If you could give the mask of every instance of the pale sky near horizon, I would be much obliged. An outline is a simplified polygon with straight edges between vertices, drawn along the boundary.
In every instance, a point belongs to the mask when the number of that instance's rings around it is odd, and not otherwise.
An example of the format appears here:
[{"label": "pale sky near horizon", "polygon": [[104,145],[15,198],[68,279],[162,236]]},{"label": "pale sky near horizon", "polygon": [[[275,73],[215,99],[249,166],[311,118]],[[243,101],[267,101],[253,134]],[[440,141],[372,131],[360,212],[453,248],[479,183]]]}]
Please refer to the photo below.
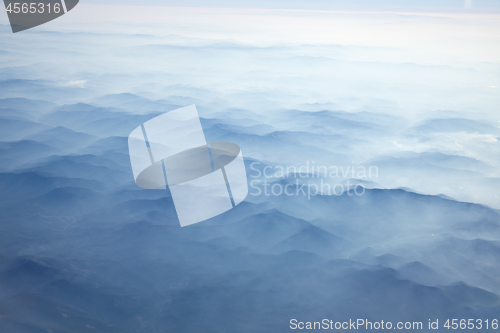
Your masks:
[{"label": "pale sky near horizon", "polygon": [[[432,53],[432,58],[474,62],[489,62],[498,63],[500,59],[500,14],[458,13],[377,12],[373,11],[332,11],[223,8],[168,7],[116,5],[93,5],[82,3],[74,10],[53,21],[30,30],[29,34],[39,31],[85,32],[149,34],[158,36],[179,35],[194,38],[233,41],[245,44],[263,45],[290,44],[317,44],[356,45],[370,47],[400,48],[411,51],[415,56],[424,57],[426,53]],[[9,24],[5,12],[0,15],[0,24]]]},{"label": "pale sky near horizon", "polygon": [[84,0],[84,3],[93,4],[152,5],[171,6],[194,7],[204,7],[215,8],[213,7],[239,8],[243,7],[250,8],[266,8],[299,9],[334,10],[348,9],[353,10],[424,10],[432,11],[439,10],[447,10],[473,9],[500,8],[500,2],[496,0],[407,0],[403,1],[399,0],[380,0],[376,1],[370,0],[311,0],[307,1],[301,0],[142,0],[139,2],[132,0]]}]

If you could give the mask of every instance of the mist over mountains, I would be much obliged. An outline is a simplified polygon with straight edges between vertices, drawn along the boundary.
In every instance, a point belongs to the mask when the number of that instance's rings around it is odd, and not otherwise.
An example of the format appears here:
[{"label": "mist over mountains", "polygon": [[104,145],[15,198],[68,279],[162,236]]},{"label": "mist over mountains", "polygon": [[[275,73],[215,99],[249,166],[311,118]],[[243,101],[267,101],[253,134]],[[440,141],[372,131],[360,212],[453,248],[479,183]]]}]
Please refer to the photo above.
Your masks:
[{"label": "mist over mountains", "polygon": [[[322,45],[251,45],[232,40],[144,34],[36,31],[14,36],[6,34],[7,26],[1,26],[0,68],[0,332],[288,332],[290,319],[306,321],[365,319],[372,321],[423,321],[425,332],[428,319],[497,319],[500,312],[500,152],[496,88],[484,87],[498,79],[498,62],[468,62],[463,59],[411,62],[413,55],[409,50],[358,46]],[[159,114],[196,103],[207,140],[238,143],[245,157],[250,193],[244,202],[226,213],[190,227],[180,228],[169,190],[144,190],[135,186],[126,139],[134,128]],[[343,193],[307,195],[308,186],[343,186]],[[346,183],[363,185],[363,195],[356,195]],[[273,190],[285,188],[294,195],[273,195]],[[474,81],[470,87],[455,78]]]}]

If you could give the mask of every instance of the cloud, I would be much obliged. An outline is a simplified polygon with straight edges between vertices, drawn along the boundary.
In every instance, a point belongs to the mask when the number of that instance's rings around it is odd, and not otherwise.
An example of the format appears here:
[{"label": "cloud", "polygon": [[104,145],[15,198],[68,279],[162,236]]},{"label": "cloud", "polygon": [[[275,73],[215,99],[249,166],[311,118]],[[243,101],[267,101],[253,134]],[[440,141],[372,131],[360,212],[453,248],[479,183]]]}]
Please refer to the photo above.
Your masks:
[{"label": "cloud", "polygon": [[85,88],[85,83],[88,81],[84,80],[76,80],[74,81],[70,81],[70,82],[65,85],[69,87],[81,88]]}]

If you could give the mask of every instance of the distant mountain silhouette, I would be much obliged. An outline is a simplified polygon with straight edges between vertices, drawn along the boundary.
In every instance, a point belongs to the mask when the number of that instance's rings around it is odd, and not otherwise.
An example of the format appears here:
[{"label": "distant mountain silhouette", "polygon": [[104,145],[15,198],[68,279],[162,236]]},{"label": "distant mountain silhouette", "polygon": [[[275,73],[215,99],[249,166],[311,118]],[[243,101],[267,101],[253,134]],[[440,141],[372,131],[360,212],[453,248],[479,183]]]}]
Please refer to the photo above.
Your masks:
[{"label": "distant mountain silhouette", "polygon": [[[25,96],[34,92],[33,101],[26,98],[7,99],[0,113],[0,128],[3,136],[0,145],[0,288],[0,331],[12,332],[142,332],[203,332],[283,332],[291,317],[344,320],[357,317],[372,320],[401,321],[492,316],[500,311],[499,211],[489,206],[456,200],[457,190],[429,192],[408,185],[425,183],[434,189],[430,176],[465,182],[464,174],[474,181],[495,182],[493,163],[456,152],[380,150],[374,136],[394,147],[391,135],[416,136],[437,132],[438,128],[423,129],[400,118],[368,112],[362,112],[277,110],[264,116],[245,109],[206,103],[199,108],[208,141],[228,141],[238,143],[245,152],[249,183],[254,180],[289,186],[292,196],[250,195],[237,208],[196,225],[181,229],[169,190],[142,190],[135,185],[128,155],[128,133],[140,124],[179,103],[197,99],[176,95],[181,88],[161,100],[130,94],[104,94],[88,91],[90,98],[61,97],[56,104],[37,100],[44,94],[67,94],[69,87],[54,89],[44,82],[14,81],[5,95]],[[293,172],[284,177],[265,177],[262,171],[290,164],[299,166],[308,162],[315,165],[362,166],[378,165],[381,177],[358,180],[367,187],[362,195],[297,195],[297,180],[306,183],[321,180],[310,171],[305,178]],[[461,130],[491,132],[490,127],[462,121],[451,124]],[[407,184],[383,188],[392,177],[409,180]],[[350,175],[329,181],[343,185],[358,178]]]}]

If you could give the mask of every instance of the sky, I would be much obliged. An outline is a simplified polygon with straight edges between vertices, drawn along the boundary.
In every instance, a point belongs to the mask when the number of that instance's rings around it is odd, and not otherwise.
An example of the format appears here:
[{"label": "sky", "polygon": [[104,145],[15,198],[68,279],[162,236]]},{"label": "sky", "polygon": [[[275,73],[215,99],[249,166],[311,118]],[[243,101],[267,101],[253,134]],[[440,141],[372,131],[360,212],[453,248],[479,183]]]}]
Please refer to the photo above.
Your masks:
[{"label": "sky", "polygon": [[[451,58],[458,60],[496,62],[500,57],[500,48],[497,36],[499,29],[500,15],[493,13],[424,12],[392,11],[388,12],[341,10],[328,11],[303,9],[299,10],[283,10],[258,8],[162,7],[127,5],[95,5],[82,1],[77,10],[32,31],[48,30],[52,31],[121,32],[156,35],[180,35],[197,38],[204,38],[236,41],[240,43],[255,43],[263,45],[279,44],[329,44],[400,48],[409,50],[420,59],[424,52],[431,55],[433,61],[445,58],[447,63]],[[5,11],[0,11],[0,24],[9,24]],[[412,62],[417,60],[405,59]]]},{"label": "sky", "polygon": [[[446,10],[460,10],[467,9],[484,10],[487,8],[500,8],[500,2],[493,0],[442,0],[438,1],[428,0],[408,0],[404,1],[392,0],[383,0],[379,1],[361,0],[342,1],[330,0],[314,0],[310,1],[292,0],[274,0],[270,1],[256,0],[211,0],[207,1],[193,0],[170,0],[166,1],[158,0],[146,0],[139,2],[144,5],[179,6],[192,7],[236,7],[261,8],[311,9],[324,10],[346,9],[369,10],[423,10],[430,11],[437,10],[441,11]],[[120,1],[114,0],[89,0],[84,3],[101,4],[137,4],[137,1],[127,0]]]}]

